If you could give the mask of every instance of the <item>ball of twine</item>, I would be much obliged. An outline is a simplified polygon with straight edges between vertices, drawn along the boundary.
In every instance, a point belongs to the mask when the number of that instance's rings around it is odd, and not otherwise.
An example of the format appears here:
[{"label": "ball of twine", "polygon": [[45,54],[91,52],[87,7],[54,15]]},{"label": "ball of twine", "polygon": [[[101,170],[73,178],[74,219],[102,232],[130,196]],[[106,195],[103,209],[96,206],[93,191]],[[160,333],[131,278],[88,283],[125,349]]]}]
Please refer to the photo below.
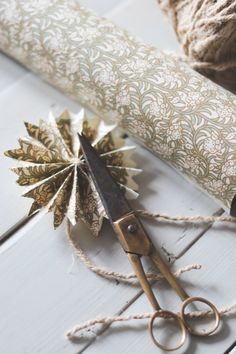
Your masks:
[{"label": "ball of twine", "polygon": [[184,59],[190,63],[193,68],[234,92],[236,92],[236,0],[157,0],[162,10],[170,19],[182,48],[185,57]]}]

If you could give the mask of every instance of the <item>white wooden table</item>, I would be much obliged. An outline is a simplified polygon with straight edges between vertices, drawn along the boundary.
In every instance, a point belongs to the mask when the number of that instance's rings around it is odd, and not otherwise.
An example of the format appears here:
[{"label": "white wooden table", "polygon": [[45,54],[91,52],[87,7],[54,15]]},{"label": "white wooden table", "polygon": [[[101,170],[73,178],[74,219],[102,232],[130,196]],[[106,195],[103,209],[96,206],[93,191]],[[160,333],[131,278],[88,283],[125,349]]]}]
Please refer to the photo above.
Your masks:
[{"label": "white wooden table", "polygon": [[[42,218],[37,217],[22,227],[6,242],[0,248],[0,354],[45,354],[84,353],[88,354],[103,353],[122,353],[149,354],[161,352],[151,343],[145,321],[127,323],[124,327],[119,324],[113,325],[102,334],[93,339],[73,343],[67,340],[64,335],[66,331],[75,324],[85,321],[98,315],[132,314],[151,311],[149,305],[139,288],[107,281],[93,274],[77,259],[73,260],[73,253],[67,242],[64,227],[54,231],[52,225],[52,215],[47,215]],[[66,107],[74,111],[78,110],[79,106],[10,59],[0,53],[0,148],[1,152],[0,187],[1,198],[0,219],[0,234],[4,233],[17,223],[27,212],[31,201],[26,198],[19,197],[21,190],[15,183],[15,177],[9,169],[15,162],[3,157],[3,151],[16,145],[17,137],[25,133],[23,121],[37,122],[39,118],[46,117],[50,107],[55,106],[62,109]],[[152,223],[147,223],[148,230],[157,247],[161,248],[163,256],[169,261],[174,261],[174,269],[193,263],[200,263],[203,269],[185,274],[182,278],[188,292],[193,295],[205,296],[210,299],[219,307],[234,301],[236,295],[235,258],[236,239],[234,226],[219,225],[200,227],[178,227],[163,225],[157,226]],[[133,203],[133,207],[142,207],[152,211],[164,212],[172,215],[179,214],[193,215],[197,214],[210,215],[220,210],[218,205],[145,149],[138,146],[136,156],[138,164],[144,171],[137,179],[140,186],[140,199]],[[179,51],[178,45],[170,26],[163,17],[154,0],[80,0],[83,4],[110,18],[143,39],[163,49]],[[125,272],[130,272],[130,266],[114,236],[109,232],[96,239],[86,235],[81,235],[81,243],[93,260],[98,264]],[[236,318],[232,316],[223,321],[223,325],[218,336],[204,339],[192,338],[186,349],[180,349],[177,353],[200,354],[211,354],[236,353],[235,349],[227,351],[236,338]],[[155,288],[164,307],[177,310],[180,303],[176,296],[163,282]]]}]

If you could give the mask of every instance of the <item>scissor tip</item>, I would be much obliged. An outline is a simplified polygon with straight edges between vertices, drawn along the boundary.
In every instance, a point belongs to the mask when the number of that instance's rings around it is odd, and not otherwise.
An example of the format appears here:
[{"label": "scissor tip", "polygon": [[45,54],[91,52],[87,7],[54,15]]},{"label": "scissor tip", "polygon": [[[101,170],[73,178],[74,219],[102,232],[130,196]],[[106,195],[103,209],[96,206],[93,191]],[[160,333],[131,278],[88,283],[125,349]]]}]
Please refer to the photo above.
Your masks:
[{"label": "scissor tip", "polygon": [[82,133],[77,133],[78,137],[80,141],[81,143],[81,141],[84,137],[84,134]]},{"label": "scissor tip", "polygon": [[81,145],[82,148],[86,145],[88,144],[88,140],[84,134],[82,133],[77,133],[78,135],[79,141]]}]

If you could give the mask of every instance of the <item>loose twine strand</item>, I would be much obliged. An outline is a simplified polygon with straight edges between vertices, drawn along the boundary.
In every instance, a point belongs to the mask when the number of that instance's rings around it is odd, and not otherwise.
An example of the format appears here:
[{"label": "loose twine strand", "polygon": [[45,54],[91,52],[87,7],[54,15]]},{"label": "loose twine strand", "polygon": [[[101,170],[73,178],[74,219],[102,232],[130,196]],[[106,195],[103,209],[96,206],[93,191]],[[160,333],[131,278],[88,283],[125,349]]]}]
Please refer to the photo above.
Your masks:
[{"label": "loose twine strand", "polygon": [[[89,320],[81,324],[73,326],[69,331],[67,331],[66,335],[68,339],[73,340],[84,334],[84,330],[91,331],[97,325],[101,325],[108,326],[116,322],[124,322],[133,320],[137,320],[150,319],[153,315],[153,313],[138,313],[140,314],[128,315],[112,316],[98,317],[94,319]],[[209,317],[213,314],[212,311],[195,311],[187,314],[188,318],[198,318]],[[236,311],[236,302],[231,305],[226,307],[220,308],[219,312],[221,316],[225,316],[231,314]]]},{"label": "loose twine strand", "polygon": [[206,216],[197,215],[195,216],[184,216],[180,215],[174,216],[170,216],[166,214],[154,213],[149,212],[145,210],[137,210],[136,213],[141,216],[146,218],[155,219],[160,222],[165,222],[172,223],[176,224],[178,222],[193,223],[204,223],[223,222],[227,222],[236,223],[236,218],[231,216],[216,216],[218,215]]},{"label": "loose twine strand", "polygon": [[[138,279],[134,273],[125,274],[104,268],[96,266],[82,249],[79,244],[78,240],[75,241],[72,235],[72,228],[68,219],[66,225],[66,231],[69,243],[74,249],[76,255],[85,265],[85,266],[96,274],[104,278],[130,284],[138,284]],[[122,315],[98,317],[87,321],[81,324],[78,324],[71,328],[66,334],[68,339],[72,340],[83,336],[85,329],[87,334],[92,332],[92,329],[97,325],[108,326],[115,322],[124,322],[132,320],[138,320],[149,319],[154,313],[139,313],[132,315]],[[188,223],[202,223],[227,222],[236,223],[236,218],[229,216],[201,216],[199,215],[190,217],[178,215],[176,216],[171,216],[164,214],[156,213],[152,213],[145,210],[137,210],[136,213],[140,216],[147,218],[154,219],[160,222],[166,222],[174,224],[181,222]],[[201,269],[201,265],[197,264],[191,264],[177,270],[174,274],[177,279],[183,274],[192,270],[197,270]],[[190,318],[198,318],[209,317],[213,315],[212,310],[206,311],[194,311],[186,315]],[[224,307],[219,310],[220,316],[225,316],[236,312],[236,301],[230,305]],[[159,281],[163,279],[163,275],[150,272],[146,274],[149,281]]]}]

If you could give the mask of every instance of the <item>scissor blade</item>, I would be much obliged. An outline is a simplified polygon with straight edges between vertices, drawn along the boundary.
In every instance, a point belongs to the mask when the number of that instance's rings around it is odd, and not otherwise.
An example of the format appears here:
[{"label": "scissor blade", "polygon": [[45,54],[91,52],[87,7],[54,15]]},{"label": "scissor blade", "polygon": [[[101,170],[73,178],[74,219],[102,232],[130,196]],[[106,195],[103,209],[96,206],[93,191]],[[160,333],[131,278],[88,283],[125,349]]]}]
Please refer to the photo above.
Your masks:
[{"label": "scissor blade", "polygon": [[120,188],[116,182],[115,182],[105,164],[99,156],[95,149],[91,145],[87,138],[83,135],[78,134],[83,154],[91,175],[93,181],[98,192],[108,217],[113,222],[117,220],[126,214],[132,211],[125,198]]}]

